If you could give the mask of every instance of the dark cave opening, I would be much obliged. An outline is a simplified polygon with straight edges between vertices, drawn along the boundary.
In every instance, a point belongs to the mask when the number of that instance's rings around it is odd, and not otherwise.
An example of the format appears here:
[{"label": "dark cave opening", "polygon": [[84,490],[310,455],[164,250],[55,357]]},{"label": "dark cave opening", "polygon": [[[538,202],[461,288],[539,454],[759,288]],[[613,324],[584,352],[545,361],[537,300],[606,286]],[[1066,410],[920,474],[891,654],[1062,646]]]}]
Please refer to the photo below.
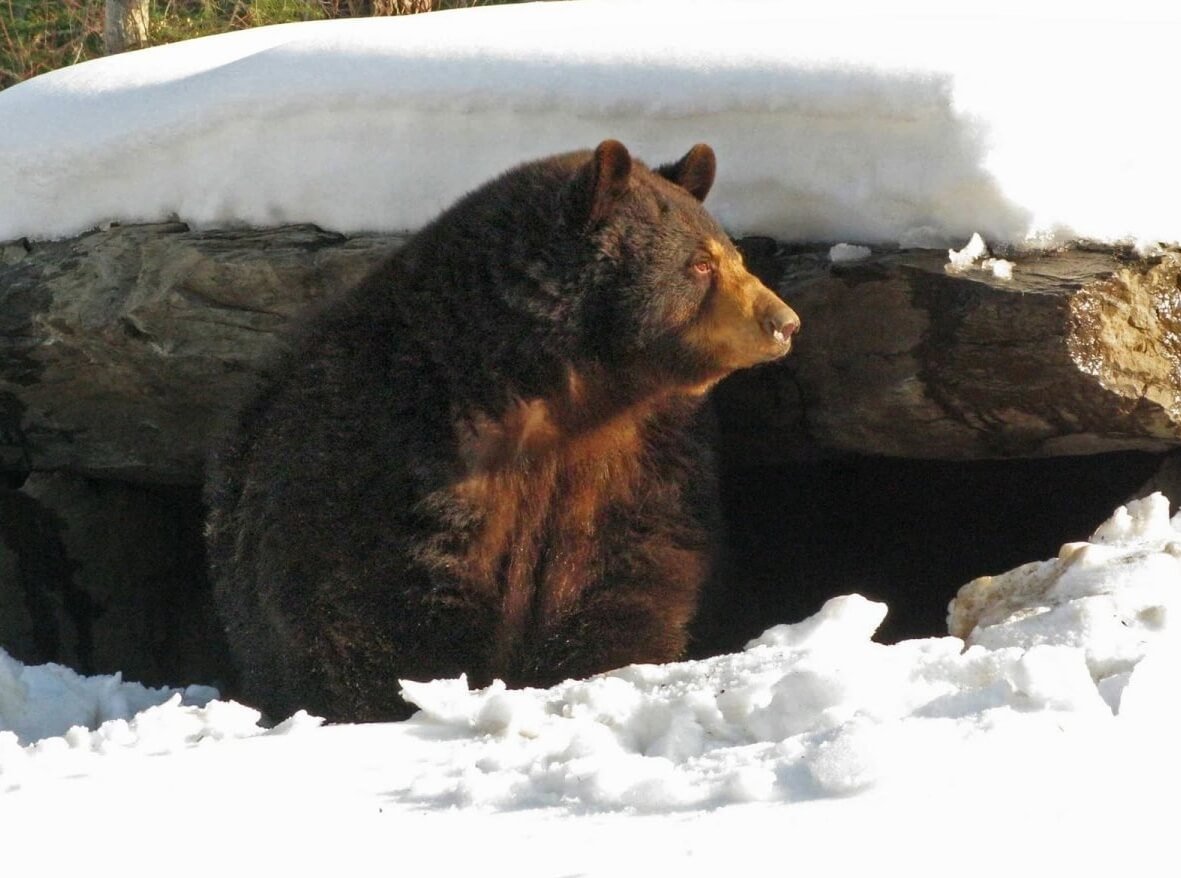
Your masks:
[{"label": "dark cave opening", "polygon": [[719,591],[703,610],[695,635],[695,656],[736,650],[774,624],[803,620],[833,596],[854,592],[888,603],[889,613],[876,639],[884,642],[946,634],[946,607],[959,588],[975,577],[1003,572],[1021,564],[1055,557],[1062,543],[1085,539],[1122,503],[1134,497],[1161,466],[1162,455],[1130,452],[1079,457],[965,461],[940,461],[860,457],[759,468],[725,468],[721,497],[727,522],[726,554]]},{"label": "dark cave opening", "polygon": [[[1161,468],[1164,455],[1131,452],[1087,457],[959,462],[858,457],[766,467],[723,467],[721,502],[727,525],[719,586],[703,602],[695,627],[691,658],[736,650],[774,624],[804,620],[832,596],[855,592],[886,603],[890,611],[876,639],[884,642],[945,634],[946,606],[959,587],[977,576],[1002,572],[1026,562],[1054,557],[1063,542],[1085,539],[1121,503],[1133,498]],[[165,491],[127,485],[41,477],[6,495],[13,501],[0,524],[0,642],[14,657],[30,662],[57,661],[96,673],[124,672],[127,677],[155,685],[213,681],[233,692],[233,675],[202,562],[201,507],[196,488]],[[34,595],[22,570],[42,570],[52,561],[63,576],[35,577],[39,591]],[[91,598],[82,617],[69,598],[75,593]],[[25,520],[57,525],[21,530]]]}]

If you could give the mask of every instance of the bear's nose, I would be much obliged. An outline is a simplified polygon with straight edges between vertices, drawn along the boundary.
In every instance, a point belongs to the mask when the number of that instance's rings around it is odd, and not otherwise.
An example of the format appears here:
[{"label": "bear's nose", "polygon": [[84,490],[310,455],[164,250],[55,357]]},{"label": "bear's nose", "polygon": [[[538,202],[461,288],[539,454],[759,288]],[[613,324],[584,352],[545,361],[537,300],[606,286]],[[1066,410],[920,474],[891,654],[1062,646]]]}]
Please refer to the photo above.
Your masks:
[{"label": "bear's nose", "polygon": [[773,337],[775,341],[782,345],[788,345],[790,338],[800,329],[800,320],[793,310],[781,302],[777,302],[763,317],[762,326],[765,332]]}]

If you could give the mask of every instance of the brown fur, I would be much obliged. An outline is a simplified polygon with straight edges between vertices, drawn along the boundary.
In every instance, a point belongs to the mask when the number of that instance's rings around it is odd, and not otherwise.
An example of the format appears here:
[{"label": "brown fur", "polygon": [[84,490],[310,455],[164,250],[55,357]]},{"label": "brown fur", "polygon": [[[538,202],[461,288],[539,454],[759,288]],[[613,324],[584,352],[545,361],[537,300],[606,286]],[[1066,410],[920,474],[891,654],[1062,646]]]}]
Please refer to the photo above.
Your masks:
[{"label": "brown fur", "polygon": [[[628,504],[642,465],[642,431],[652,406],[647,401],[616,413],[600,423],[587,423],[587,411],[595,412],[601,405],[583,377],[571,370],[564,394],[551,401],[538,399],[514,402],[497,422],[482,417],[461,429],[460,454],[467,469],[455,492],[488,513],[464,560],[474,589],[498,580],[502,615],[497,629],[492,674],[503,677],[509,672],[508,659],[521,640],[527,627],[551,628],[573,608],[595,576],[594,562],[603,511],[613,504]],[[539,545],[548,536],[547,554],[561,563],[545,565],[539,578]],[[689,619],[690,606],[673,615]]]},{"label": "brown fur", "polygon": [[545,685],[635,662],[664,662],[682,656],[700,594],[711,574],[717,528],[716,487],[702,397],[724,374],[785,355],[799,320],[789,308],[747,272],[733,245],[700,205],[714,180],[713,150],[699,144],[674,164],[651,171],[614,141],[519,167],[466,197],[310,322],[266,376],[210,470],[208,533],[216,596],[251,699],[277,717],[302,706],[333,719],[381,719],[405,715],[396,680],[467,675],[476,686],[501,678],[511,685]]}]

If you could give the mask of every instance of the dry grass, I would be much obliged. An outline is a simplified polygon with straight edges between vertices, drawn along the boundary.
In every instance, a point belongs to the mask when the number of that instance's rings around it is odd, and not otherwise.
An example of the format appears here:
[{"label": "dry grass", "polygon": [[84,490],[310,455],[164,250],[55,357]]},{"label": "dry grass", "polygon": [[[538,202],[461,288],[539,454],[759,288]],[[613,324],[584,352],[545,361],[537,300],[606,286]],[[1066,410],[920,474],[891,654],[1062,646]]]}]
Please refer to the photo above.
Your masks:
[{"label": "dry grass", "polygon": [[104,0],[0,0],[0,87],[5,87],[41,73],[101,55],[104,12]]},{"label": "dry grass", "polygon": [[[369,15],[398,15],[442,9],[517,2],[523,0],[153,0],[148,44],[157,45],[238,29],[294,21]],[[103,55],[104,0],[0,0],[0,89],[45,72]]]}]

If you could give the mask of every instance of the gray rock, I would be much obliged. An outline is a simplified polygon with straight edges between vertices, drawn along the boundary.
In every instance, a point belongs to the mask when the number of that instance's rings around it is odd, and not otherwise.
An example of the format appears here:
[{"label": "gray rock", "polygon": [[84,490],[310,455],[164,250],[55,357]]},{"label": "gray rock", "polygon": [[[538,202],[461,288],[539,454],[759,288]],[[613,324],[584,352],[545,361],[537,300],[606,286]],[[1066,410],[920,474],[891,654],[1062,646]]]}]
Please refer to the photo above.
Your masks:
[{"label": "gray rock", "polygon": [[179,224],[111,228],[68,241],[35,244],[21,257],[0,264],[0,469],[69,472],[88,476],[150,482],[195,484],[199,482],[212,428],[248,385],[252,368],[270,351],[276,333],[296,312],[339,286],[355,282],[396,239],[379,236],[342,237],[306,225],[266,231],[194,232]]}]

